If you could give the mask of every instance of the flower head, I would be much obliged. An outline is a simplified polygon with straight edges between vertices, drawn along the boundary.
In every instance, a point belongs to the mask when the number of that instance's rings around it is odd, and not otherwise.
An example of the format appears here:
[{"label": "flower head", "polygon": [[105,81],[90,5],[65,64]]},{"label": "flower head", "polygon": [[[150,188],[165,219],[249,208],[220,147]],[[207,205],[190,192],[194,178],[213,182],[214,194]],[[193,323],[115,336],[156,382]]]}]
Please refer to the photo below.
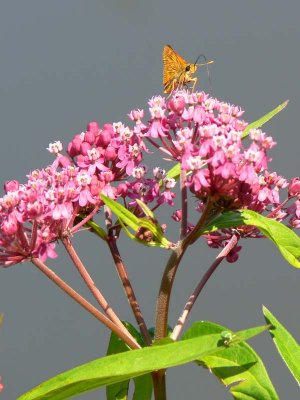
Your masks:
[{"label": "flower head", "polygon": [[[191,93],[181,89],[167,99],[156,95],[149,100],[149,122],[143,122],[145,111],[140,109],[132,110],[128,115],[133,126],[128,126],[122,122],[108,123],[101,127],[95,120],[89,123],[85,132],[76,135],[68,145],[66,154],[62,154],[63,146],[60,140],[49,144],[48,150],[55,156],[54,162],[43,169],[33,171],[27,175],[27,182],[10,181],[5,183],[5,193],[0,200],[0,264],[7,266],[27,260],[31,257],[39,257],[43,260],[56,257],[56,242],[67,229],[76,232],[77,215],[91,215],[102,206],[101,193],[113,199],[120,197],[130,210],[143,217],[135,199],[140,199],[153,209],[163,205],[174,206],[175,190],[182,188],[163,168],[155,167],[152,172],[144,163],[144,153],[151,154],[145,142],[162,152],[163,157],[174,164],[179,163],[181,171],[187,177],[182,184],[198,199],[197,210],[202,210],[205,204],[210,200],[214,212],[245,208],[268,213],[278,220],[290,218],[290,226],[300,228],[299,179],[295,177],[289,184],[284,178],[268,170],[270,159],[268,152],[276,143],[260,129],[252,129],[249,133],[250,142],[242,139],[242,134],[247,124],[242,118],[243,112],[241,108],[210,97],[205,92]],[[289,198],[294,197],[295,203],[284,210],[280,205],[280,193],[288,186]],[[220,239],[221,232],[215,233],[208,238],[209,245],[216,247],[228,240],[228,232]],[[182,210],[173,213],[173,219],[180,221],[182,217]],[[237,260],[237,249],[232,251],[230,260]],[[187,221],[188,231],[194,226]]]}]

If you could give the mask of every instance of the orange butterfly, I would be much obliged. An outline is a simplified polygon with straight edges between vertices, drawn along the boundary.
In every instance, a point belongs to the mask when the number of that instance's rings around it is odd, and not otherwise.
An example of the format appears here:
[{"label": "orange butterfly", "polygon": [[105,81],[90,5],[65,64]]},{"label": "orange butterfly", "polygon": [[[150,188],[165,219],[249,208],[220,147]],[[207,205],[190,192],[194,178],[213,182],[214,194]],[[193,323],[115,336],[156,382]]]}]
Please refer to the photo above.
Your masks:
[{"label": "orange butterfly", "polygon": [[169,45],[165,45],[163,49],[163,63],[164,67],[163,74],[163,79],[164,93],[170,93],[176,89],[183,86],[187,86],[188,83],[193,82],[193,91],[197,82],[197,78],[192,76],[197,71],[197,66],[201,66],[206,65],[213,63],[213,61],[209,61],[203,64],[189,63],[183,58]]}]

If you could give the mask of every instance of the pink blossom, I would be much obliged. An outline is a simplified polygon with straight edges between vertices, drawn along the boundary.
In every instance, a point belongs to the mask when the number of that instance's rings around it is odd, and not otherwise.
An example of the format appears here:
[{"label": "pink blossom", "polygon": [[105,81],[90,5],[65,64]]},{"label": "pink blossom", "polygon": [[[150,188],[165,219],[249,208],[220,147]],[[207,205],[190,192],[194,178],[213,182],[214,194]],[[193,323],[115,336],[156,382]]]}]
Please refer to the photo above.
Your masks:
[{"label": "pink blossom", "polygon": [[[300,225],[300,189],[299,178],[293,178],[288,185],[286,179],[274,172],[269,171],[268,166],[271,160],[269,153],[276,143],[273,139],[260,129],[251,129],[247,141],[242,140],[242,134],[248,123],[242,119],[243,111],[240,107],[212,98],[204,92],[191,93],[185,90],[178,90],[166,99],[161,96],[154,96],[149,101],[148,120],[143,121],[146,113],[141,109],[132,110],[128,115],[130,126],[122,122],[107,123],[101,126],[95,121],[89,123],[85,132],[76,135],[66,147],[59,141],[49,144],[48,149],[56,158],[50,166],[30,172],[25,183],[10,181],[5,183],[5,193],[0,200],[0,264],[5,267],[28,260],[34,255],[44,260],[57,257],[55,250],[57,242],[66,228],[72,229],[72,225],[79,213],[85,215],[102,207],[101,192],[114,200],[122,196],[122,202],[139,217],[143,215],[135,199],[142,199],[153,211],[159,207],[174,207],[175,189],[180,190],[180,185],[175,186],[175,179],[169,177],[165,169],[157,167],[153,169],[145,166],[144,155],[152,154],[145,143],[162,154],[164,160],[171,161],[170,168],[179,163],[186,187],[197,200],[197,211],[202,212],[209,198],[216,212],[246,208],[268,215],[277,220],[287,219],[290,226],[298,229]],[[232,235],[231,229],[205,235],[209,245],[216,248],[224,246]],[[242,227],[238,233],[247,237],[260,237],[260,233],[252,227]],[[281,193],[288,192],[289,200],[294,197],[292,205],[280,206]],[[237,261],[239,248],[235,247],[227,258],[229,262]],[[183,213],[179,209],[171,218],[180,222]],[[194,227],[188,222],[188,232]]]},{"label": "pink blossom", "polygon": [[94,132],[92,133],[96,134],[98,133],[100,128],[98,122],[96,121],[92,121],[87,124],[87,132]]},{"label": "pink blossom", "polygon": [[56,155],[60,153],[61,152],[63,147],[62,148],[62,143],[59,141],[55,141],[57,142],[50,143],[48,148],[47,149],[49,152]]},{"label": "pink blossom", "polygon": [[8,191],[9,192],[13,192],[18,190],[20,185],[18,181],[14,180],[12,181],[6,181],[4,187],[4,188],[7,194]]},{"label": "pink blossom", "polygon": [[136,122],[139,123],[140,123],[144,116],[144,110],[138,109],[134,110],[132,110],[128,115],[131,120]]},{"label": "pink blossom", "polygon": [[172,219],[177,222],[178,222],[182,220],[182,210],[180,209],[181,210],[176,210],[172,215]]},{"label": "pink blossom", "polygon": [[299,177],[295,177],[290,181],[288,189],[289,195],[290,196],[299,196],[300,194],[300,179]]},{"label": "pink blossom", "polygon": [[54,259],[58,257],[58,255],[55,251],[55,244],[53,243],[45,243],[47,242],[43,243],[39,246],[37,254],[41,261],[45,262],[48,257]]},{"label": "pink blossom", "polygon": [[173,96],[169,103],[168,104],[168,108],[172,111],[180,115],[185,109],[185,100],[183,96],[181,95],[177,95],[179,96]]}]

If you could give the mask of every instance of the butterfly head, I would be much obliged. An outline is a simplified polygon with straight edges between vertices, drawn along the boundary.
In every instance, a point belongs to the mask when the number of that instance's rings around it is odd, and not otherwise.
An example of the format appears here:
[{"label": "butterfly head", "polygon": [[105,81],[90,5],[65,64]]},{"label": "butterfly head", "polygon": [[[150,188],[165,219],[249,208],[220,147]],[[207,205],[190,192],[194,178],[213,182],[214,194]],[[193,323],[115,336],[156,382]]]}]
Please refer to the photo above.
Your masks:
[{"label": "butterfly head", "polygon": [[198,65],[199,64],[188,64],[185,68],[185,72],[189,74],[194,74],[196,72]]}]

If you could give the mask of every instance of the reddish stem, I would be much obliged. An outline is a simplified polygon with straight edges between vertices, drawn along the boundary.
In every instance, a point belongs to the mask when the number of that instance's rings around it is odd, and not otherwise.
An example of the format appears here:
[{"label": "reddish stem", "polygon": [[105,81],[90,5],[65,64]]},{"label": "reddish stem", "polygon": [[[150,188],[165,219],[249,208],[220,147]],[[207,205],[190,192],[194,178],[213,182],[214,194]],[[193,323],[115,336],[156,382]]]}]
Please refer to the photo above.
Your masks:
[{"label": "reddish stem", "polygon": [[100,207],[99,205],[97,206],[95,206],[95,207],[91,213],[89,214],[76,225],[71,228],[70,232],[73,234],[76,232],[90,220],[98,211]]},{"label": "reddish stem", "polygon": [[189,245],[194,243],[197,239],[199,237],[199,233],[205,224],[208,218],[211,211],[212,206],[212,202],[208,196],[207,201],[204,210],[199,220],[195,226],[189,234],[183,241],[182,245],[185,250]]},{"label": "reddish stem", "polygon": [[61,239],[69,255],[84,281],[97,301],[102,308],[111,320],[118,326],[122,329],[126,329],[119,318],[112,309],[100,291],[96,286],[92,278],[77,254],[69,238],[65,237]]},{"label": "reddish stem", "polygon": [[233,235],[230,240],[224,248],[216,258],[216,259],[213,263],[209,268],[202,278],[189,298],[179,319],[178,320],[176,325],[172,333],[171,338],[176,341],[178,337],[184,325],[184,324],[190,313],[192,308],[205,285],[216,269],[219,265],[232,249],[237,245],[238,239],[236,235]]},{"label": "reddish stem", "polygon": [[140,346],[132,336],[128,332],[123,330],[102,313],[95,307],[91,304],[70,286],[53,271],[49,268],[39,259],[32,257],[31,262],[53,282],[58,286],[74,300],[101,322],[120,337],[130,348],[135,349],[141,348]]},{"label": "reddish stem", "polygon": [[181,200],[181,208],[182,212],[181,227],[180,238],[183,239],[185,238],[187,231],[188,210],[187,194],[186,179],[186,171],[181,167],[180,176],[180,180]]},{"label": "reddish stem", "polygon": [[127,297],[140,330],[146,344],[149,346],[151,345],[152,341],[148,331],[147,326],[142,313],[127,272],[125,266],[123,262],[117,246],[116,241],[112,236],[107,241],[108,245],[116,266],[119,276],[124,288]]},{"label": "reddish stem", "polygon": [[175,249],[173,249],[166,266],[164,272],[161,282],[159,293],[157,301],[156,318],[155,339],[159,340],[167,336],[167,331],[168,317],[170,298],[173,284],[178,267],[182,257],[184,253],[180,242]]},{"label": "reddish stem", "polygon": [[278,210],[280,210],[290,199],[290,197],[287,198],[279,205],[271,212],[267,215],[268,218],[272,218],[272,216],[276,214]]},{"label": "reddish stem", "polygon": [[166,374],[165,370],[160,370],[152,373],[152,378],[154,390],[154,396],[155,400],[166,400]]},{"label": "reddish stem", "polygon": [[157,302],[156,319],[155,339],[161,339],[167,336],[167,332],[168,316],[171,293],[177,270],[180,262],[189,245],[193,243],[197,240],[198,236],[208,217],[211,209],[212,204],[208,198],[206,206],[198,222],[189,235],[185,237],[182,241],[178,243],[175,249],[174,248],[165,268],[160,287]]}]

